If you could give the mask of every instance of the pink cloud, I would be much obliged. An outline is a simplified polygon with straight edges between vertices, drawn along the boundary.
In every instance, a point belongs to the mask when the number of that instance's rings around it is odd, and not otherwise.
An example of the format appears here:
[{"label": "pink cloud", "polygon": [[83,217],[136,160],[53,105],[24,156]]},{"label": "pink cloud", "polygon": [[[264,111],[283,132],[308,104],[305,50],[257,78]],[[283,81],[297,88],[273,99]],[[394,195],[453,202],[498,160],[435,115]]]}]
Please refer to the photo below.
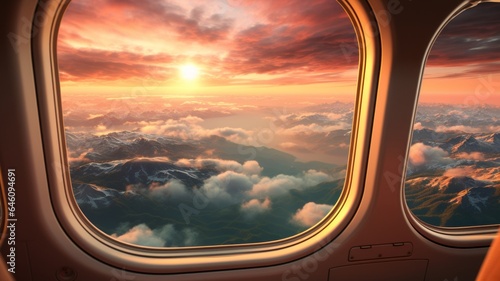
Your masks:
[{"label": "pink cloud", "polygon": [[74,49],[66,47],[67,48],[60,48],[58,54],[58,58],[61,80],[66,81],[113,80],[124,80],[132,78],[139,78],[146,77],[157,80],[165,80],[175,75],[177,70],[162,66],[160,64],[172,61],[171,56],[163,54],[151,55],[145,55],[122,51],[110,51],[91,49]]},{"label": "pink cloud", "polygon": [[71,3],[66,12],[59,32],[58,53],[62,81],[104,81],[123,80],[148,75],[160,80],[167,80],[175,74],[175,66],[188,59],[201,65],[210,65],[210,72],[202,77],[209,83],[232,83],[235,75],[260,74],[288,74],[283,77],[277,77],[262,81],[268,83],[297,83],[297,79],[305,83],[334,81],[340,73],[347,69],[355,69],[357,65],[357,47],[351,52],[346,53],[344,46],[357,46],[356,39],[352,25],[339,5],[335,2],[322,0],[306,1],[232,1],[224,14],[213,7],[219,4],[194,1],[191,7],[178,1],[167,1],[96,0],[83,3]]},{"label": "pink cloud", "polygon": [[465,166],[467,167],[459,167],[446,170],[443,176],[450,177],[473,176],[475,173],[476,172],[474,168],[469,166]]},{"label": "pink cloud", "polygon": [[143,223],[131,228],[123,234],[119,235],[115,233],[110,236],[120,241],[137,245],[153,247],[187,246],[195,245],[197,243],[198,233],[188,228],[178,230],[171,224],[167,224],[159,228],[152,229]]},{"label": "pink cloud", "polygon": [[266,198],[262,201],[261,201],[257,199],[252,199],[248,201],[243,203],[241,206],[241,210],[246,217],[248,218],[252,218],[269,210],[270,210],[271,206],[271,200],[268,198]]},{"label": "pink cloud", "polygon": [[[227,127],[208,129],[203,128],[200,124],[204,120],[198,117],[189,115],[189,116],[177,119],[170,119],[162,121],[152,121],[148,122],[144,121],[138,122],[136,124],[141,132],[149,134],[155,134],[184,139],[199,139],[212,136],[219,136],[236,143],[249,143],[251,140],[251,131],[239,128]],[[133,123],[129,123],[128,125],[133,125]]]},{"label": "pink cloud", "polygon": [[260,197],[260,198],[268,196],[278,196],[286,193],[290,190],[295,189],[303,189],[317,185],[321,183],[329,181],[333,179],[332,176],[326,174],[322,172],[314,170],[309,170],[298,176],[294,176],[281,174],[271,178],[267,177],[261,178],[252,188],[250,194],[253,196]]},{"label": "pink cloud", "polygon": [[482,74],[498,73],[500,69],[498,62],[500,51],[497,39],[500,28],[500,20],[498,16],[500,9],[499,5],[491,3],[484,3],[462,12],[447,25],[438,37],[429,55],[428,66],[469,66],[469,69],[458,72],[454,71],[449,74],[441,77],[465,77],[463,76],[475,77]]},{"label": "pink cloud", "polygon": [[462,152],[464,153],[460,153],[456,155],[455,156],[455,157],[463,159],[474,160],[484,160],[485,158],[484,154],[479,152],[474,152],[470,153]]},{"label": "pink cloud", "polygon": [[415,166],[420,166],[425,164],[438,163],[448,161],[448,153],[442,149],[437,147],[433,147],[426,145],[422,143],[416,143],[410,147],[409,158],[410,163]]},{"label": "pink cloud", "polygon": [[165,244],[165,240],[157,236],[147,225],[143,224],[139,224],[130,229],[129,231],[124,234],[120,235],[113,234],[112,236],[118,240],[127,243],[145,246],[156,247],[163,247]]},{"label": "pink cloud", "polygon": [[414,130],[420,130],[426,128],[420,123],[422,122],[416,122],[413,127]]},{"label": "pink cloud", "polygon": [[322,204],[317,204],[313,202],[309,202],[296,212],[292,219],[292,221],[298,224],[305,226],[310,227],[317,223],[327,215],[333,207],[332,205]]}]

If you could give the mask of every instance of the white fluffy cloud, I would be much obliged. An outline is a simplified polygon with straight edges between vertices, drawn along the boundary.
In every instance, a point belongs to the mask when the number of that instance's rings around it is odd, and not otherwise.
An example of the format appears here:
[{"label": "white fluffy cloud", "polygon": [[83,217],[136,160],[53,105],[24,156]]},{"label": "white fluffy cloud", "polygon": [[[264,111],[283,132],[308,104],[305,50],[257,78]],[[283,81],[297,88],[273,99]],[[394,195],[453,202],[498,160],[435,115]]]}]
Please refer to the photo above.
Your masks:
[{"label": "white fluffy cloud", "polygon": [[239,202],[243,200],[247,192],[252,189],[253,183],[250,178],[246,175],[237,173],[232,171],[227,171],[220,174],[213,176],[206,180],[201,190],[210,200],[215,200],[219,204],[223,203],[228,204]]},{"label": "white fluffy cloud", "polygon": [[184,184],[180,181],[176,179],[173,179],[162,185],[160,184],[154,183],[149,186],[149,195],[157,199],[167,199],[171,198],[175,200],[179,199],[184,198],[189,195],[189,194]]},{"label": "white fluffy cloud", "polygon": [[[199,187],[199,192],[211,202],[221,206],[235,204],[243,206],[243,209],[249,210],[256,207],[255,203],[260,202],[260,207],[268,207],[266,199],[283,195],[294,189],[301,190],[315,186],[321,183],[334,180],[333,176],[317,170],[309,170],[297,175],[286,175],[282,174],[272,177],[263,177],[261,173],[263,169],[257,161],[251,160],[241,164],[235,161],[218,159],[182,159],[175,162],[176,165],[198,169],[209,168],[216,169],[218,174],[207,177]],[[132,185],[126,190],[133,192],[142,194],[156,200],[172,202],[189,201],[194,196],[190,187],[188,187],[181,181],[177,179],[172,179],[163,184],[154,182],[146,189]]]},{"label": "white fluffy cloud", "polygon": [[[287,194],[291,189],[302,190],[322,183],[333,180],[333,176],[317,170],[309,170],[296,175],[286,175],[282,174],[272,177],[265,177],[261,175],[263,169],[257,161],[251,160],[241,164],[235,161],[210,158],[208,159],[182,159],[175,162],[176,165],[198,169],[209,168],[216,169],[219,173],[204,180],[197,190],[200,194],[195,195],[180,181],[175,179],[163,184],[151,184],[147,190],[139,190],[155,199],[171,202],[190,202],[196,196],[201,196],[206,199],[207,203],[216,208],[223,208],[230,205],[238,206],[244,218],[250,219],[271,209],[272,198]],[[154,238],[144,234],[143,236],[158,243]]]},{"label": "white fluffy cloud", "polygon": [[322,204],[317,204],[313,202],[308,202],[300,209],[296,212],[292,219],[294,223],[305,226],[310,227],[317,223],[327,215],[333,207],[332,205]]},{"label": "white fluffy cloud", "polygon": [[310,135],[320,133],[327,133],[338,130],[346,130],[351,128],[351,124],[345,123],[346,122],[341,122],[335,125],[319,125],[321,124],[314,123],[307,125],[300,125],[294,126],[290,128],[283,129],[279,132],[283,135],[294,135],[303,134]]},{"label": "white fluffy cloud", "polygon": [[439,126],[436,128],[436,132],[450,132],[459,131],[467,133],[479,133],[483,132],[483,129],[478,127],[474,127],[461,125],[457,125],[455,126]]},{"label": "white fluffy cloud", "polygon": [[159,237],[148,227],[144,224],[140,224],[133,227],[127,232],[119,236],[113,233],[112,237],[114,237],[120,241],[137,245],[155,247],[162,247],[165,245],[165,241]]},{"label": "white fluffy cloud", "polygon": [[69,163],[81,161],[88,162],[89,162],[89,159],[87,158],[86,157],[87,154],[93,152],[93,150],[94,149],[90,148],[89,149],[85,151],[80,153],[77,157],[73,157],[71,154],[68,158]]},{"label": "white fluffy cloud", "polygon": [[422,122],[416,122],[413,127],[414,130],[420,130],[426,128],[420,123]]},{"label": "white fluffy cloud", "polygon": [[250,201],[244,202],[241,206],[241,210],[245,216],[245,217],[250,218],[252,218],[259,214],[261,214],[271,209],[271,200],[268,198],[266,198],[262,201],[261,201],[257,199],[251,199]]},{"label": "white fluffy cloud", "polygon": [[194,231],[190,229],[176,230],[173,225],[169,224],[154,230],[150,228],[145,224],[139,224],[129,229],[128,231],[120,235],[114,234],[110,235],[120,241],[137,245],[153,247],[166,247],[187,246],[196,245],[197,243],[198,234]]},{"label": "white fluffy cloud", "polygon": [[242,169],[243,167],[242,172],[248,175],[257,175],[261,173],[263,169],[259,164],[257,161],[247,161],[243,164]]},{"label": "white fluffy cloud", "polygon": [[[268,197],[280,196],[287,193],[293,189],[305,190],[305,188],[314,186],[324,182],[333,180],[332,176],[320,171],[313,170],[309,170],[298,175],[286,175],[282,174],[272,177],[262,177],[260,174],[263,169],[257,161],[248,161],[242,164],[235,161],[216,159],[182,159],[176,162],[176,164],[184,167],[205,168],[216,168],[220,173],[212,176],[205,180],[200,190],[208,199],[219,204],[241,204],[246,201],[250,202],[253,198],[263,200]],[[182,185],[174,182],[152,189],[159,195],[169,196],[173,191],[176,195],[184,190]],[[258,201],[253,201],[253,205]]]},{"label": "white fluffy cloud", "polygon": [[454,177],[471,176],[475,176],[475,174],[476,172],[474,168],[469,166],[464,166],[466,167],[458,167],[449,169],[444,172],[443,176],[450,177]]},{"label": "white fluffy cloud", "polygon": [[410,163],[414,166],[420,166],[426,164],[431,164],[446,163],[450,161],[448,157],[448,153],[442,149],[437,147],[433,147],[426,145],[422,143],[416,143],[411,146],[409,154],[409,159]]},{"label": "white fluffy cloud", "polygon": [[309,147],[306,147],[306,144],[298,144],[294,142],[287,141],[279,144],[280,148],[291,151],[294,151],[304,153],[311,153],[311,151]]},{"label": "white fluffy cloud", "polygon": [[285,120],[291,122],[309,121],[311,122],[315,121],[316,122],[320,122],[331,123],[332,121],[336,121],[340,119],[346,115],[343,114],[327,112],[306,112],[304,113],[299,113],[301,114],[296,113],[292,114],[282,114],[278,116],[274,119],[285,121]]},{"label": "white fluffy cloud", "polygon": [[255,175],[259,174],[263,169],[257,161],[246,161],[243,165],[235,161],[231,160],[216,159],[212,158],[205,159],[182,159],[178,160],[175,164],[179,166],[186,167],[193,167],[198,169],[209,168],[214,168],[222,172],[228,171],[232,171],[249,175]]},{"label": "white fluffy cloud", "polygon": [[464,152],[458,154],[454,156],[461,159],[476,160],[483,160],[485,159],[485,155],[484,154],[479,152],[475,152],[469,153]]},{"label": "white fluffy cloud", "polygon": [[170,119],[163,121],[155,121],[147,122],[143,121],[136,124],[139,125],[141,133],[162,135],[175,138],[188,139],[192,140],[207,137],[214,135],[226,138],[227,140],[239,143],[243,143],[248,142],[251,138],[252,132],[244,129],[238,128],[227,127],[211,129],[205,129],[199,124],[205,121],[201,118],[194,116],[188,116],[180,119]]},{"label": "white fluffy cloud", "polygon": [[309,170],[300,177],[288,175],[279,175],[271,178],[267,177],[262,178],[259,182],[254,185],[251,192],[252,195],[260,198],[268,196],[278,196],[286,193],[292,189],[302,189],[313,186],[326,181],[332,180],[333,178],[325,173],[319,171],[313,170]]}]

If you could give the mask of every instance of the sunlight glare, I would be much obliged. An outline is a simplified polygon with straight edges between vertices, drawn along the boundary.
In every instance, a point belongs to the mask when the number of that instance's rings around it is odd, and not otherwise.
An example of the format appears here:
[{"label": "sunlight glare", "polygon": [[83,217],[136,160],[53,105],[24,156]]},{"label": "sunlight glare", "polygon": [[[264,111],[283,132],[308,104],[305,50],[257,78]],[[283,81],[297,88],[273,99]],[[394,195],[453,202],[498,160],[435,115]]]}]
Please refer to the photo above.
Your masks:
[{"label": "sunlight glare", "polygon": [[196,66],[192,64],[188,64],[186,65],[182,65],[180,68],[180,73],[181,77],[185,80],[191,81],[196,79],[199,75],[199,68]]}]

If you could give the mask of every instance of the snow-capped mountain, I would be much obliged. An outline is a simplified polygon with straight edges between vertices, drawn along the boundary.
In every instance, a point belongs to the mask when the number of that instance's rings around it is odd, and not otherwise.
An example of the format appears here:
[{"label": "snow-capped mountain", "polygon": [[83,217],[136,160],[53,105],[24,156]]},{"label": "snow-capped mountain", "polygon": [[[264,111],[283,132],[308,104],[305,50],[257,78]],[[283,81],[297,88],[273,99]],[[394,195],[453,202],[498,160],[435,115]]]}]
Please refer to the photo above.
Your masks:
[{"label": "snow-capped mountain", "polygon": [[451,151],[451,153],[467,153],[476,152],[489,153],[493,153],[498,151],[498,145],[492,144],[477,140],[474,136],[470,135],[463,137],[463,140],[452,146]]},{"label": "snow-capped mountain", "polygon": [[[469,210],[476,213],[481,213],[484,211],[488,211],[489,206],[489,202],[492,201],[494,194],[496,191],[494,187],[471,187],[463,190],[457,194],[458,195],[449,201],[449,202],[453,204],[457,204],[462,206],[462,208]],[[495,202],[492,203],[495,204]]]},{"label": "snow-capped mountain", "polygon": [[443,105],[420,105],[417,112],[415,128],[413,132],[412,146],[409,156],[410,160],[406,172],[405,190],[408,207],[422,220],[433,225],[448,226],[467,226],[500,223],[500,135],[497,131],[500,124],[500,112],[498,108],[490,106],[474,107]]},{"label": "snow-capped mountain", "polygon": [[141,185],[146,187],[153,183],[158,183],[163,184],[174,179],[178,180],[188,186],[198,186],[206,179],[212,175],[216,174],[216,171],[212,169],[198,169],[183,167],[174,164],[167,158],[160,157],[158,158],[138,158],[130,160],[118,160],[109,162],[95,163],[94,162],[81,165],[76,167],[71,170],[72,181],[90,183],[115,189],[116,190],[125,191],[128,185]]},{"label": "snow-capped mountain", "polygon": [[124,192],[120,192],[113,189],[104,188],[93,184],[87,184],[83,183],[81,184],[77,184],[73,187],[73,191],[76,201],[80,207],[87,205],[91,208],[96,209],[107,207],[111,205],[114,199],[126,193]]}]

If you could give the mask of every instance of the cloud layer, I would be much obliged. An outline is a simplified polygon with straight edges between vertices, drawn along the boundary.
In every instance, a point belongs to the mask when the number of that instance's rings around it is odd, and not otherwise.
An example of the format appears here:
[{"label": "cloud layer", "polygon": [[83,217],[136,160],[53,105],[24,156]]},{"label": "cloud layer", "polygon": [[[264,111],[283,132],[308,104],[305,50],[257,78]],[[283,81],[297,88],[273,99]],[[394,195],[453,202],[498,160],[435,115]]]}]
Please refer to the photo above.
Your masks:
[{"label": "cloud layer", "polygon": [[[272,220],[284,220],[301,229],[312,226],[320,220],[330,211],[333,206],[325,204],[308,203],[296,211],[289,206],[297,205],[296,199],[285,203],[283,198],[289,198],[292,192],[302,192],[307,195],[307,189],[328,181],[333,181],[332,177],[323,172],[312,170],[293,176],[281,174],[273,177],[264,177],[259,174],[263,170],[256,161],[249,161],[243,164],[231,161],[216,159],[183,159],[176,162],[189,167],[194,167],[198,169],[215,168],[220,172],[204,180],[200,186],[187,186],[177,179],[173,179],[163,184],[153,183],[147,188],[139,186],[129,186],[128,191],[148,197],[156,204],[183,207],[185,212],[179,219],[188,217],[184,224],[167,224],[161,227],[153,228],[144,223],[132,225],[127,224],[120,227],[111,235],[118,240],[128,243],[145,246],[160,247],[193,246],[203,242],[203,238],[196,230],[197,223],[189,225],[195,215],[199,219],[206,214],[214,215],[220,212],[228,214],[226,210],[233,210],[247,222],[253,224],[264,215],[270,216]],[[278,215],[272,214],[274,202],[279,202]]]},{"label": "cloud layer", "polygon": [[136,123],[142,133],[160,135],[187,140],[194,140],[212,136],[213,135],[219,136],[236,143],[249,143],[251,140],[252,132],[241,128],[223,127],[212,129],[205,129],[199,124],[203,122],[201,118],[193,116],[189,116],[178,119],[170,119],[163,121],[155,121],[151,122],[143,121]]}]

